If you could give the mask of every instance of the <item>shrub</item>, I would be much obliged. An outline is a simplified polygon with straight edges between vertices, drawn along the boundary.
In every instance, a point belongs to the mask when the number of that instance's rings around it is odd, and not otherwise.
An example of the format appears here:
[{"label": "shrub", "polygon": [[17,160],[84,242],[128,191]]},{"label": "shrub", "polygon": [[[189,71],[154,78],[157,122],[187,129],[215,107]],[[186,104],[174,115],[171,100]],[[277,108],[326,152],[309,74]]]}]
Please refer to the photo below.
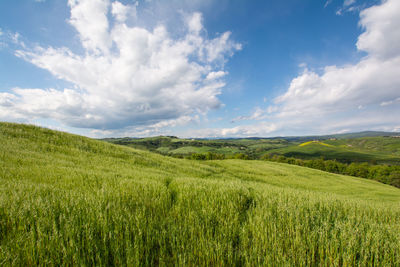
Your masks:
[{"label": "shrub", "polygon": [[191,159],[196,160],[206,160],[206,155],[201,153],[194,153],[190,155]]}]

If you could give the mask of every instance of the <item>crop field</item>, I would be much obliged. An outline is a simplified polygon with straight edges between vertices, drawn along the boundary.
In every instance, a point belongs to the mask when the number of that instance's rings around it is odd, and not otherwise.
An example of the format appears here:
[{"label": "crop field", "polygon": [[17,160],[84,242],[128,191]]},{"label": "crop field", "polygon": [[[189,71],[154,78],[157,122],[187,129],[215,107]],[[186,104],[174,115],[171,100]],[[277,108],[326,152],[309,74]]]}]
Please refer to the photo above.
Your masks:
[{"label": "crop field", "polygon": [[400,266],[400,189],[365,179],[333,174],[302,167],[274,162],[235,160],[214,160],[200,161],[172,158],[141,150],[32,126],[7,123],[0,123],[0,266],[38,265],[55,266],[63,265],[100,266],[124,265],[129,266],[258,266]]},{"label": "crop field", "polygon": [[334,146],[323,142],[317,141],[307,141],[309,142],[302,143],[298,146],[302,147],[305,146],[312,144],[315,144],[329,147],[333,147]]}]

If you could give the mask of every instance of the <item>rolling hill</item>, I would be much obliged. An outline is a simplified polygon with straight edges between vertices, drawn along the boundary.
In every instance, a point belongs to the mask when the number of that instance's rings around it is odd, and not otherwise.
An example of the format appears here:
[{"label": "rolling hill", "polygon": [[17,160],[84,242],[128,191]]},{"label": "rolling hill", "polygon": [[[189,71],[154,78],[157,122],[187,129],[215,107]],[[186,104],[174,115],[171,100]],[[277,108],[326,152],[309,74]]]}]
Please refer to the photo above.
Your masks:
[{"label": "rolling hill", "polygon": [[247,155],[249,159],[261,159],[268,155],[282,155],[286,157],[292,157],[300,159],[316,159],[323,158],[329,160],[336,160],[343,163],[364,162],[375,164],[383,164],[400,165],[400,138],[397,137],[398,133],[376,132],[364,132],[349,134],[303,137],[263,138],[227,139],[181,139],[176,137],[166,136],[143,138],[111,138],[102,140],[112,143],[155,152],[165,155],[187,157],[194,153],[208,153],[208,152],[221,154],[228,158],[234,158],[235,154],[242,153]]},{"label": "rolling hill", "polygon": [[0,122],[0,264],[4,266],[25,265],[92,265],[101,266],[124,265],[134,266],[175,265],[215,265],[222,266],[289,265],[304,266],[326,265],[399,266],[400,260],[400,190],[374,181],[329,173],[292,165],[261,161],[226,160],[197,161],[167,157],[154,153],[33,126]]},{"label": "rolling hill", "polygon": [[322,157],[326,159],[348,163],[355,162],[372,162],[380,164],[389,164],[400,165],[400,138],[385,136],[380,136],[378,137],[360,137],[348,139],[337,139],[333,138],[329,140],[317,141],[310,141],[302,143],[292,143],[288,146],[272,150],[268,153],[274,153],[283,155],[288,157],[292,157],[304,159],[313,159]]}]

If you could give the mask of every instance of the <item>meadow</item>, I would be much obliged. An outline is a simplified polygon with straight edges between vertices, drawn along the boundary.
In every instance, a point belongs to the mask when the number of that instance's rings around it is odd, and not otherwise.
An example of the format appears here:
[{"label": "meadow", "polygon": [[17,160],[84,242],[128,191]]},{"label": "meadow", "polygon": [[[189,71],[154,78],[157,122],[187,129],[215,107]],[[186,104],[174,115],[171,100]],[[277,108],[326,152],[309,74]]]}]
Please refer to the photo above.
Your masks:
[{"label": "meadow", "polygon": [[0,266],[36,265],[127,266],[215,266],[400,266],[400,189],[370,180],[334,174],[288,164],[255,160],[249,161],[230,159],[197,161],[167,157],[154,153],[33,126],[0,122]]}]

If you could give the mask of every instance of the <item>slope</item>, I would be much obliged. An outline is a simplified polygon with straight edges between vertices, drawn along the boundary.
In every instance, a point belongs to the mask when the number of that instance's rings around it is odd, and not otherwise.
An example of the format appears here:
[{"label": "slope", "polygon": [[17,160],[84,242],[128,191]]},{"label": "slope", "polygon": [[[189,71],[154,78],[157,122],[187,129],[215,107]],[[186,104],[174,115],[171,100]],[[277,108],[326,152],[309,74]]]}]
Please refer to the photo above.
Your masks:
[{"label": "slope", "polygon": [[387,137],[379,136],[381,137],[367,137],[348,139],[338,139],[319,141],[310,141],[298,144],[291,144],[286,147],[270,150],[269,153],[281,154],[288,157],[292,157],[304,159],[313,159],[322,157],[326,159],[336,160],[347,163],[356,162],[371,162],[385,164],[400,164],[400,138],[387,136]]},{"label": "slope", "polygon": [[[316,159],[323,158],[329,160],[336,160],[343,163],[362,162],[367,162],[373,164],[379,164],[400,165],[400,139],[392,133],[378,132],[364,132],[361,133],[338,135],[339,138],[334,137],[335,135],[328,136],[300,137],[292,137],[287,139],[281,139],[273,138],[267,139],[259,138],[237,139],[221,139],[203,140],[181,139],[174,137],[164,137],[164,136],[144,138],[116,138],[102,139],[105,141],[116,144],[124,145],[135,148],[159,153],[165,155],[185,157],[191,158],[191,154],[198,153],[204,154],[209,152],[218,154],[226,158],[235,158],[236,154],[242,153],[247,155],[248,159],[262,159],[269,155],[283,155],[287,157],[293,157],[301,159]],[[378,136],[374,137],[375,134],[386,134],[386,136]]]},{"label": "slope", "polygon": [[273,262],[279,265],[316,265],[323,264],[352,265],[357,264],[394,266],[400,264],[400,236],[400,190],[377,182],[326,173],[305,168],[269,162],[228,160],[202,162],[171,158],[152,153],[32,126],[4,123],[0,123],[0,265],[175,265],[261,265]]}]

